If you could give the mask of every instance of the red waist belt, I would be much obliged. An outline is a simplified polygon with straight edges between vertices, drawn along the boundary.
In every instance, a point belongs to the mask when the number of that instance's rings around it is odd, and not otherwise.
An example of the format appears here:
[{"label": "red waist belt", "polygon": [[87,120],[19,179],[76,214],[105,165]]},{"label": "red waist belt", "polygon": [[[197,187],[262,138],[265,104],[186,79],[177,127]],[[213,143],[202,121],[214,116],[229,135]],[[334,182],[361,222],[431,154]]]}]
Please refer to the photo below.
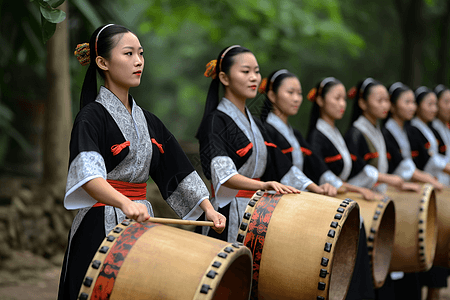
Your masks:
[{"label": "red waist belt", "polygon": [[[236,196],[234,197],[250,198],[254,195],[256,191],[248,190],[239,190]],[[211,183],[211,191],[212,197],[215,197],[215,193],[213,185]],[[261,179],[259,178],[252,178],[252,179],[257,181],[261,181]]]},{"label": "red waist belt", "polygon": [[[111,180],[107,180],[107,181],[112,187],[131,200],[139,200],[146,199],[146,191],[147,183],[133,183]],[[94,207],[105,206],[105,204],[98,202],[97,203],[92,206]]]}]

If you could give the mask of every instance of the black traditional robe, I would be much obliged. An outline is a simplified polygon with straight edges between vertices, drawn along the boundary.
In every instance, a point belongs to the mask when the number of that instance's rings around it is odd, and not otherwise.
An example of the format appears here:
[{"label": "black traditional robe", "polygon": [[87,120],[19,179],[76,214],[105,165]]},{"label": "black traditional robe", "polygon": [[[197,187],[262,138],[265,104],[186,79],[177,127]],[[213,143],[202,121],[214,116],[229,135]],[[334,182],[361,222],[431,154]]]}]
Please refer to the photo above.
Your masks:
[{"label": "black traditional robe", "polygon": [[[117,97],[105,87],[101,87],[96,101],[83,107],[76,117],[71,136],[69,169],[64,204],[67,209],[80,209],[74,219],[69,236],[69,243],[61,273],[59,299],[76,299],[82,280],[94,254],[106,235],[126,217],[120,209],[110,206],[91,207],[97,202],[82,187],[85,183],[95,178],[101,178],[132,183],[146,183],[150,176],[158,186],[163,197],[181,218],[197,219],[202,212],[198,205],[210,196],[208,190],[174,137],[157,117],[139,107],[130,95],[129,99],[132,109],[131,115]],[[113,147],[127,141],[131,143],[117,154],[113,155]],[[150,215],[153,215],[151,204],[145,199],[134,200],[147,206]]]},{"label": "black traditional robe", "polygon": [[322,158],[312,151],[312,148],[299,131],[286,124],[277,116],[271,112],[264,123],[258,122],[264,127],[272,141],[280,148],[281,152],[287,156],[292,163],[292,164],[305,173],[305,175],[311,179],[316,183],[320,185],[325,183],[329,183],[338,188],[342,185],[342,181],[331,171],[328,168],[325,164]]},{"label": "black traditional robe", "polygon": [[291,163],[271,140],[267,136],[264,130],[259,129],[247,108],[245,116],[229,99],[223,98],[215,111],[208,115],[199,131],[200,155],[203,170],[206,178],[211,181],[215,196],[212,201],[215,206],[219,207],[219,211],[227,216],[228,230],[220,236],[216,236],[210,230],[214,237],[225,239],[233,243],[236,239],[239,225],[249,199],[244,197],[236,197],[238,190],[228,188],[222,185],[237,173],[250,178],[258,178],[264,181],[277,181],[304,190],[312,181],[296,168]]},{"label": "black traditional robe", "polygon": [[438,132],[428,124],[426,124],[416,117],[411,122],[410,126],[405,126],[405,129],[408,135],[411,147],[411,153],[414,161],[418,169],[422,170],[436,177],[440,182],[445,183],[447,175],[442,172],[449,160],[449,158],[445,156],[446,148]]}]

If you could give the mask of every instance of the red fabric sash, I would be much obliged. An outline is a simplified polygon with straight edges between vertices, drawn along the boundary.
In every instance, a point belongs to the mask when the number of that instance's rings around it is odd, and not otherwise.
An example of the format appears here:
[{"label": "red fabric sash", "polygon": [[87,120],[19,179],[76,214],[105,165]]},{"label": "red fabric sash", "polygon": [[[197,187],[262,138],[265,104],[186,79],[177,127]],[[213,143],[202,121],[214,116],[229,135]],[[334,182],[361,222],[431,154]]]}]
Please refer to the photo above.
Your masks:
[{"label": "red fabric sash", "polygon": [[327,157],[326,156],[324,160],[325,162],[326,163],[331,163],[342,159],[342,158],[341,154],[338,154],[338,155]]},{"label": "red fabric sash", "polygon": [[[239,190],[236,196],[234,197],[250,198],[254,195],[256,191],[248,190]],[[213,185],[211,183],[211,193],[212,197],[215,197],[215,193]],[[252,178],[252,179],[257,181],[261,181],[261,179],[259,178]]]},{"label": "red fabric sash", "polygon": [[301,151],[307,156],[308,156],[312,155],[312,151],[306,148],[302,147],[301,146]]},{"label": "red fabric sash", "polygon": [[123,149],[130,146],[130,141],[127,141],[121,144],[118,144],[114,145],[111,147],[111,151],[113,154],[113,156],[115,156],[119,154]]},{"label": "red fabric sash", "polygon": [[253,146],[252,142],[251,144],[250,142],[247,146],[236,151],[236,155],[237,154],[241,157],[245,156],[248,152]]},{"label": "red fabric sash", "polygon": [[294,148],[292,147],[289,148],[281,150],[283,154],[287,154],[288,153],[293,152]]},{"label": "red fabric sash", "polygon": [[[111,180],[107,180],[108,183],[114,188],[125,196],[129,198],[131,200],[141,200],[146,199],[146,191],[147,183],[131,183],[119,181]],[[105,204],[98,202],[97,203],[92,206],[94,207],[105,206]]]},{"label": "red fabric sash", "polygon": [[370,159],[377,158],[378,158],[379,155],[378,152],[374,152],[372,153],[368,153],[364,155],[364,160],[366,160],[366,161]]}]

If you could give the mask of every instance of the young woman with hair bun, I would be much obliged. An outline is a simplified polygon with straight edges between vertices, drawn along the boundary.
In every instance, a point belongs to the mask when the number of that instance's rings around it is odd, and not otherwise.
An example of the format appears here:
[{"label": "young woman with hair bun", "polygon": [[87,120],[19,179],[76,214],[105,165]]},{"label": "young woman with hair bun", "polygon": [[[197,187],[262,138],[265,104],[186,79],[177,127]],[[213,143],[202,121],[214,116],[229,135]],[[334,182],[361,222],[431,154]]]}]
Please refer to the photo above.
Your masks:
[{"label": "young woman with hair bun", "polygon": [[[200,156],[204,173],[207,179],[211,180],[214,196],[213,203],[219,207],[218,211],[227,216],[227,230],[220,235],[210,231],[208,235],[231,242],[236,240],[239,226],[249,200],[256,190],[274,190],[281,193],[297,193],[311,185],[312,181],[290,162],[280,150],[270,139],[265,132],[260,130],[246,106],[246,100],[253,98],[257,95],[257,89],[261,81],[261,77],[257,60],[251,51],[239,45],[233,45],[222,50],[217,59],[208,63],[205,75],[212,78],[205,106],[204,116],[197,133],[200,145]],[[219,97],[219,87],[223,87],[224,97]]]},{"label": "young woman with hair bun", "polygon": [[406,128],[416,112],[417,107],[413,91],[401,82],[396,82],[390,86],[388,90],[391,104],[390,114],[382,130],[386,142],[389,164],[389,168],[388,173],[398,175],[406,181],[415,181],[433,184],[437,190],[441,190],[444,186],[436,178],[429,174],[418,169],[414,163],[411,154],[411,148],[405,128]]},{"label": "young woman with hair bun", "polygon": [[302,171],[315,182],[319,182],[320,186],[313,183],[306,188],[310,191],[334,197],[337,193],[337,189],[342,185],[342,181],[329,171],[324,163],[311,149],[311,148],[299,131],[291,127],[288,121],[288,117],[296,115],[303,99],[301,85],[297,76],[285,69],[281,69],[273,72],[268,76],[268,79],[264,79],[259,91],[266,96],[262,111],[260,118],[262,122],[256,122],[262,126],[272,140],[298,169]]},{"label": "young woman with hair bun", "polygon": [[[71,136],[69,166],[64,205],[68,209],[78,209],[69,234],[69,241],[61,272],[58,299],[77,299],[83,279],[95,253],[107,234],[127,217],[141,223],[147,220],[153,214],[151,205],[146,199],[146,183],[150,176],[158,187],[164,199],[182,219],[197,219],[204,210],[209,220],[214,222],[214,229],[220,232],[224,230],[225,218],[215,211],[209,200],[209,192],[178,143],[175,138],[155,115],[139,107],[129,92],[129,88],[139,86],[144,67],[143,49],[136,35],[123,26],[110,24],[97,28],[92,35],[89,43],[79,45],[75,53],[82,65],[89,65],[81,92],[80,110],[75,119]],[[97,90],[97,72],[104,80],[104,85]]]}]

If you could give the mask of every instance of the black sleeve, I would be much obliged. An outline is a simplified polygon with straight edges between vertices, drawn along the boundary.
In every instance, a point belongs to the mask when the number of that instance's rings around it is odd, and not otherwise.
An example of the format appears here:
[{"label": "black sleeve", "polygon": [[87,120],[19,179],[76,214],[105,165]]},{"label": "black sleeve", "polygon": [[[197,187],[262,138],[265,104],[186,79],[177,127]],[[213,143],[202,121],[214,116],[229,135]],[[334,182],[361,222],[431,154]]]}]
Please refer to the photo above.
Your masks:
[{"label": "black sleeve", "polygon": [[349,151],[352,156],[352,170],[349,178],[356,176],[368,163],[370,159],[371,152],[363,135],[358,129],[352,126],[346,134],[345,133],[344,139]]},{"label": "black sleeve", "polygon": [[386,145],[387,154],[388,162],[389,166],[388,171],[389,174],[393,174],[396,169],[403,159],[403,155],[402,154],[399,146],[397,142],[389,130],[384,127],[382,129],[382,133],[384,137]]},{"label": "black sleeve", "polygon": [[411,155],[415,164],[419,170],[423,170],[430,157],[427,146],[428,141],[419,129],[409,124],[410,125],[405,125],[405,129],[410,143],[411,149]]}]

